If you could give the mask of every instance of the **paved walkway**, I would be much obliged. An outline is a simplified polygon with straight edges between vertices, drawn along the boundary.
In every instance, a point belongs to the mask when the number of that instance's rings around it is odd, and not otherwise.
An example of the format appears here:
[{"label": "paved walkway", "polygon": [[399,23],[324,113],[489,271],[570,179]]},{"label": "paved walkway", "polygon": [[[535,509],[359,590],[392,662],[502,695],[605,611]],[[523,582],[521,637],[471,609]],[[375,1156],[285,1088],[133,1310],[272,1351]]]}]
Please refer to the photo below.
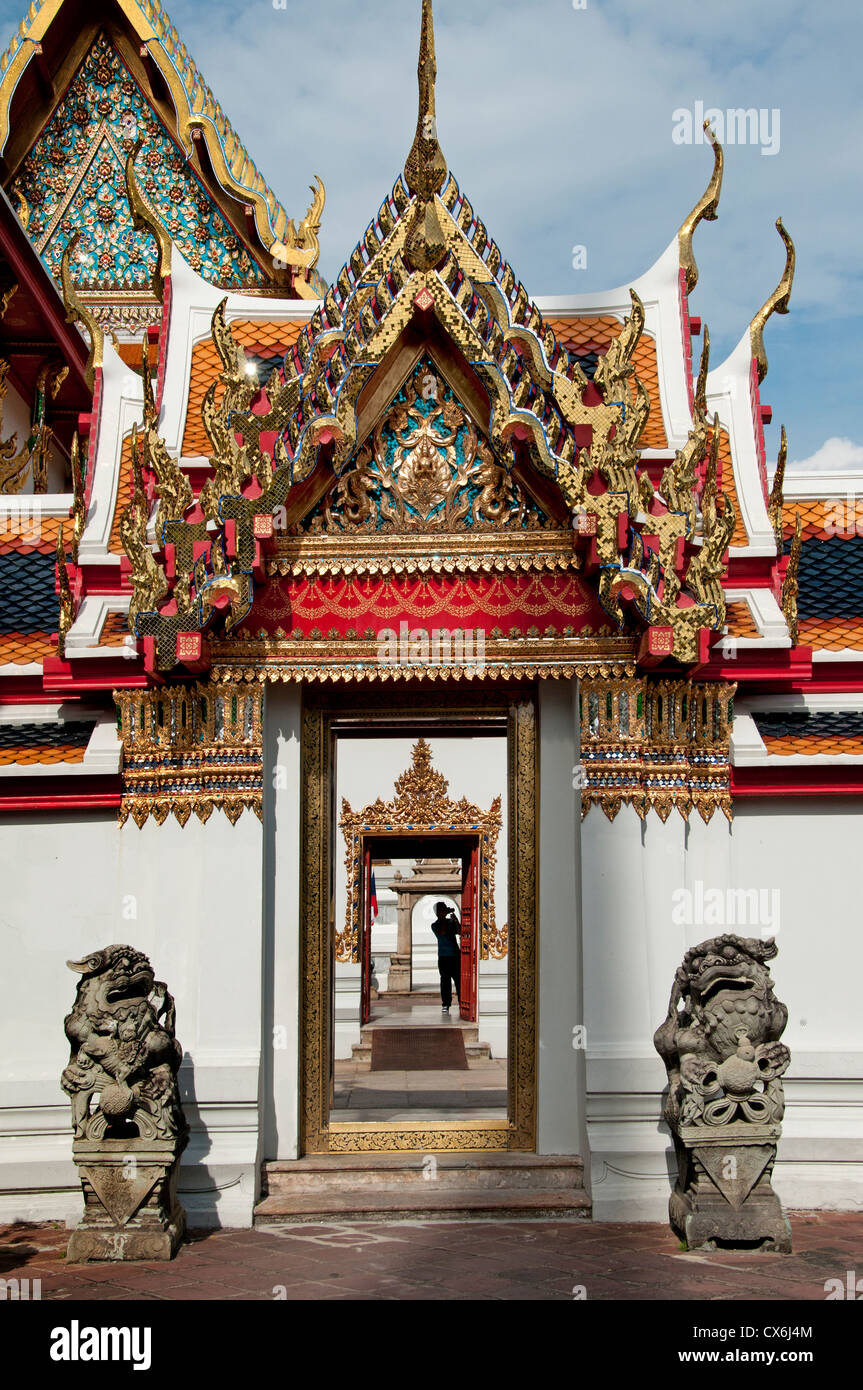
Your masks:
[{"label": "paved walkway", "polygon": [[63,1257],[68,1233],[61,1226],[0,1226],[0,1278],[40,1279],[42,1300],[333,1300],[570,1300],[578,1296],[593,1300],[825,1300],[827,1279],[847,1280],[849,1270],[863,1278],[863,1214],[792,1214],[794,1254],[787,1256],[743,1252],[684,1253],[666,1226],[559,1221],[358,1223],[193,1233],[172,1263],[66,1266]]},{"label": "paved walkway", "polygon": [[335,1070],[334,1105],[332,1119],[340,1121],[382,1121],[392,1123],[422,1120],[431,1123],[442,1120],[483,1119],[490,1123],[505,1122],[507,1115],[507,1070],[505,1062],[490,1061],[463,1071],[370,1071],[367,1065],[338,1060]]}]

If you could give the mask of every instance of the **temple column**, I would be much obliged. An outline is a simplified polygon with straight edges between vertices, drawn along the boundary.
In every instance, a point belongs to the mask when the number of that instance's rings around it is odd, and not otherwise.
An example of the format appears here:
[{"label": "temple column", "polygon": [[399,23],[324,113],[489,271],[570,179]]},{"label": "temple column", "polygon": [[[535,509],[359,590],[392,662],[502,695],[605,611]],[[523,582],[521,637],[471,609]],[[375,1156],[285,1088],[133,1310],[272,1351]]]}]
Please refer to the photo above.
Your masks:
[{"label": "temple column", "polygon": [[387,986],[387,993],[409,993],[411,989],[411,941],[413,897],[410,891],[400,886],[402,882],[402,873],[398,871],[393,875],[392,886],[397,895],[397,934],[396,951],[390,958]]}]

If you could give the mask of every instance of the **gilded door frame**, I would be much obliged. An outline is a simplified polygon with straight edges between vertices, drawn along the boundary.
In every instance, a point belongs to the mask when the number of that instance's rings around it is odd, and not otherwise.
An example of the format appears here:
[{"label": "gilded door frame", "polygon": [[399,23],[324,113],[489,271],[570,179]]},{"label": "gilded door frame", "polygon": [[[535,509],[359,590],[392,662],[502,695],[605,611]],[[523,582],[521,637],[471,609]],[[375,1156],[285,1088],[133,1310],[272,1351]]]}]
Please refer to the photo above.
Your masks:
[{"label": "gilded door frame", "polygon": [[[301,752],[301,911],[300,1148],[304,1154],[411,1151],[536,1151],[537,987],[536,969],[538,814],[537,697],[532,687],[473,690],[462,686],[457,703],[441,709],[439,691],[418,689],[355,694],[314,687],[304,689]],[[508,1120],[490,1123],[483,1120],[368,1124],[331,1120],[330,1109],[331,1006],[334,922],[330,916],[333,875],[333,755],[336,725],[381,725],[381,732],[426,733],[466,732],[484,723],[505,721],[507,733],[508,799],[509,978],[508,983]]]}]

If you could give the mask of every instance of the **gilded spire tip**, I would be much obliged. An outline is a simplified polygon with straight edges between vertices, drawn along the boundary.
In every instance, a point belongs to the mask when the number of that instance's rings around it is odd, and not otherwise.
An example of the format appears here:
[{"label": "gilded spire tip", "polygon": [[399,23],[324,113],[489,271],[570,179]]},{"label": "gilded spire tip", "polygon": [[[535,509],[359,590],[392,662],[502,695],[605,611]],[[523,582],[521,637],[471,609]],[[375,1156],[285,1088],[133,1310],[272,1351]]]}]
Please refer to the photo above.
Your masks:
[{"label": "gilded spire tip", "polygon": [[423,0],[418,69],[419,102],[416,135],[405,165],[405,180],[410,193],[426,202],[443,189],[447,173],[447,164],[437,140],[435,101],[436,65],[432,0]]}]

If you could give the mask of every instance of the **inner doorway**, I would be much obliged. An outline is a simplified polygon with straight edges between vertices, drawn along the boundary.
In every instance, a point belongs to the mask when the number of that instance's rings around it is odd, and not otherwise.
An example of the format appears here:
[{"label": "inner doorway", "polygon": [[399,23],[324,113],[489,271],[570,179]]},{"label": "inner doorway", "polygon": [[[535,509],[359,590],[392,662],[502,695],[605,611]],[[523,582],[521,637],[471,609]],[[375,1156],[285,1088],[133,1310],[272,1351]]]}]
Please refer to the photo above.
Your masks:
[{"label": "inner doorway", "polygon": [[[441,975],[442,982],[449,977],[450,989],[442,983],[442,1007],[447,1010],[452,1006],[452,989],[454,985],[458,1012],[464,1022],[478,1021],[478,970],[483,948],[480,920],[482,907],[479,877],[482,848],[479,833],[461,837],[426,835],[411,837],[365,835],[363,839],[360,898],[361,1025],[370,1022],[372,991],[379,1000],[383,993],[389,1002],[402,997],[420,1000],[437,991],[437,979],[427,979],[432,962],[422,957],[433,951],[438,963],[451,956],[457,966],[450,975]],[[386,963],[386,985],[371,984],[375,974],[373,929],[380,916],[378,882],[384,883],[396,900],[396,941]],[[426,928],[425,939],[417,943],[417,916],[420,929]],[[437,924],[458,924],[450,928]]]},{"label": "inner doorway", "polygon": [[[335,915],[343,924],[334,944],[333,1074],[331,1120],[358,1123],[437,1122],[481,1119],[506,1123],[508,1095],[507,849],[501,842],[507,792],[507,739],[501,730],[480,738],[336,738],[336,801],[341,809],[338,828],[345,847],[344,865],[336,880]],[[451,780],[462,797],[448,794]]]}]

